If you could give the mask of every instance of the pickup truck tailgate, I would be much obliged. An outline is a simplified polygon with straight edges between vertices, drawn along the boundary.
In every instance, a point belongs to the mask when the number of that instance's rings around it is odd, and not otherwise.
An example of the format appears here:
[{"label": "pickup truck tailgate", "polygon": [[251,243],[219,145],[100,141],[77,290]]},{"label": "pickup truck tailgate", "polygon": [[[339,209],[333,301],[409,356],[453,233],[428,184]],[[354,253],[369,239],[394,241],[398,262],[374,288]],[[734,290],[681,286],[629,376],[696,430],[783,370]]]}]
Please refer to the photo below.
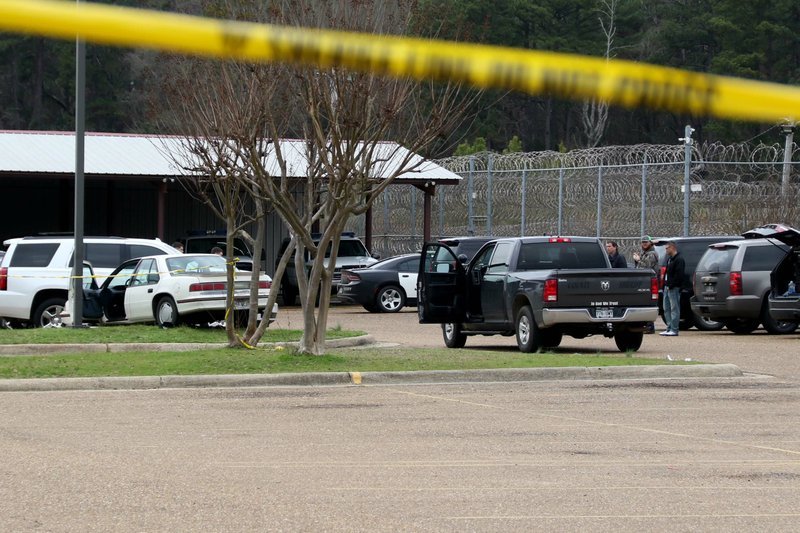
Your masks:
[{"label": "pickup truck tailgate", "polygon": [[657,301],[652,298],[652,279],[655,274],[647,270],[621,269],[593,269],[571,270],[558,270],[553,273],[558,281],[558,295],[557,302],[545,302],[546,307],[581,307],[612,308],[655,306]]}]

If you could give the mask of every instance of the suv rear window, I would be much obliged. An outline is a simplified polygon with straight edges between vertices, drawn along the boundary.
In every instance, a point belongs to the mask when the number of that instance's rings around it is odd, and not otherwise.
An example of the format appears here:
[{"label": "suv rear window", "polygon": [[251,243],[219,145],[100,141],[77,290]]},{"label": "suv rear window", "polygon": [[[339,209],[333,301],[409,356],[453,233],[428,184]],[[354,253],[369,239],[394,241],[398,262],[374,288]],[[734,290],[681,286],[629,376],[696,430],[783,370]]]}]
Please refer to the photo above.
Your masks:
[{"label": "suv rear window", "polygon": [[132,244],[128,246],[128,258],[131,259],[147,256],[156,255],[167,255],[167,253],[161,249],[146,245]]},{"label": "suv rear window", "polygon": [[[124,262],[127,258],[123,256],[123,244],[90,243],[85,243],[85,259],[89,262],[96,268],[115,268]],[[72,264],[72,258],[69,263]]]},{"label": "suv rear window", "polygon": [[[367,256],[369,255],[363,243],[359,240],[344,240],[344,239],[339,242],[338,252],[337,257],[354,257]],[[324,257],[330,257],[331,246],[329,246]]]},{"label": "suv rear window", "polygon": [[779,261],[785,257],[788,249],[786,246],[772,245],[766,246],[750,246],[746,249],[742,265],[742,271],[772,271],[777,265]]},{"label": "suv rear window", "polygon": [[37,243],[35,244],[17,244],[9,265],[11,267],[47,267],[50,263],[52,259],[59,247],[59,243]]},{"label": "suv rear window", "polygon": [[698,263],[696,270],[703,272],[729,272],[738,247],[729,246],[731,247],[712,247],[707,250]]}]

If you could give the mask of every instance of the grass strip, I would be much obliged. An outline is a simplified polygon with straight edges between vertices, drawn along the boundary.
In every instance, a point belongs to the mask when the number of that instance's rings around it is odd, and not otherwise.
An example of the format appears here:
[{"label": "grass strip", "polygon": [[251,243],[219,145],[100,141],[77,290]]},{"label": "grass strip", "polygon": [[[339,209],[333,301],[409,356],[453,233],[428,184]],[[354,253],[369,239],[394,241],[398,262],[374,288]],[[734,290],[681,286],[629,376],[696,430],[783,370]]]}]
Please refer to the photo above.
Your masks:
[{"label": "grass strip", "polygon": [[[225,343],[227,339],[224,328],[197,328],[186,326],[171,328],[161,328],[151,325],[118,325],[87,328],[47,328],[0,330],[0,344],[92,344],[121,343]],[[285,342],[298,341],[302,334],[302,330],[268,328],[261,342]],[[327,338],[331,339],[361,336],[364,332],[344,330],[340,328],[332,328],[327,331]]]},{"label": "grass strip", "polygon": [[0,378],[87,377],[232,374],[307,372],[346,372],[478,369],[546,367],[581,367],[678,364],[684,363],[614,354],[575,354],[557,353],[525,354],[513,349],[482,350],[464,349],[363,348],[334,350],[323,356],[298,356],[288,349],[261,348],[254,350],[223,348],[190,352],[138,352],[73,354],[38,356],[0,357]]}]

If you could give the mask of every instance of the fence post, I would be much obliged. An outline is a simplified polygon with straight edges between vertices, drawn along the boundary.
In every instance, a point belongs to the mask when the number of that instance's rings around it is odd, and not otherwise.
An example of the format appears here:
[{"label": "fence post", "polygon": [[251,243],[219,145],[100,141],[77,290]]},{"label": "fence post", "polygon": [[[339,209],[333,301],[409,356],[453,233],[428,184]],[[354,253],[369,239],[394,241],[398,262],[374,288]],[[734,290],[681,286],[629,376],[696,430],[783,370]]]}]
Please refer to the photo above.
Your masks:
[{"label": "fence post", "polygon": [[474,193],[473,184],[473,176],[475,168],[475,160],[474,156],[470,156],[469,162],[468,185],[467,195],[468,211],[467,231],[468,235],[475,235],[473,206],[473,197]]},{"label": "fence post", "polygon": [[487,167],[487,217],[486,221],[487,235],[491,236],[493,235],[492,226],[492,200],[493,202],[492,186],[493,154],[492,156],[491,152],[488,156]]},{"label": "fence post", "polygon": [[596,230],[596,237],[600,238],[601,234],[602,218],[601,219],[602,200],[603,192],[602,188],[603,168],[601,164],[598,168],[598,177],[597,200]]},{"label": "fence post", "polygon": [[521,203],[521,218],[520,237],[525,236],[526,214],[526,177],[527,170],[523,168],[522,175],[522,180]]},{"label": "fence post", "polygon": [[557,235],[563,235],[563,196],[564,174],[564,169],[562,166],[559,170],[559,182],[558,205],[558,222]]},{"label": "fence post", "polygon": [[640,230],[640,236],[644,236],[646,233],[646,192],[647,170],[647,155],[645,151],[643,159],[641,185],[641,207]]},{"label": "fence post", "polygon": [[416,215],[416,201],[417,191],[415,186],[411,186],[411,210],[410,210],[412,226],[412,240],[416,240],[416,231],[417,227],[416,224],[417,220]]},{"label": "fence post", "polygon": [[438,189],[439,199],[439,237],[440,239],[444,237],[444,201],[445,189],[441,185]]},{"label": "fence post", "polygon": [[382,194],[383,196],[383,219],[384,217],[383,226],[383,234],[384,250],[388,250],[389,236],[391,232],[390,229],[389,202],[389,190],[385,189]]}]

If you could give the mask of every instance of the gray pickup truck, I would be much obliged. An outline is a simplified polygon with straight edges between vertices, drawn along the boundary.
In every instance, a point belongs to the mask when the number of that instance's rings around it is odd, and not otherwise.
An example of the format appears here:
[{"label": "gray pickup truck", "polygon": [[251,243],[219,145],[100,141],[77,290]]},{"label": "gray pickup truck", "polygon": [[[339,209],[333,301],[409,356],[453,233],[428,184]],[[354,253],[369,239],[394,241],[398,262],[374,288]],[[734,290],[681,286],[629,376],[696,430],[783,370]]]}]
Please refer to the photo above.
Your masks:
[{"label": "gray pickup truck", "polygon": [[526,353],[558,346],[564,334],[579,338],[600,334],[614,339],[620,351],[638,350],[642,342],[645,325],[658,317],[658,283],[651,270],[611,269],[606,252],[598,239],[586,237],[525,237],[494,240],[484,245],[471,261],[465,266],[446,245],[430,243],[423,248],[418,283],[418,313],[420,323],[440,323],[445,343],[450,348],[464,347],[468,335],[515,335],[520,350]]}]

